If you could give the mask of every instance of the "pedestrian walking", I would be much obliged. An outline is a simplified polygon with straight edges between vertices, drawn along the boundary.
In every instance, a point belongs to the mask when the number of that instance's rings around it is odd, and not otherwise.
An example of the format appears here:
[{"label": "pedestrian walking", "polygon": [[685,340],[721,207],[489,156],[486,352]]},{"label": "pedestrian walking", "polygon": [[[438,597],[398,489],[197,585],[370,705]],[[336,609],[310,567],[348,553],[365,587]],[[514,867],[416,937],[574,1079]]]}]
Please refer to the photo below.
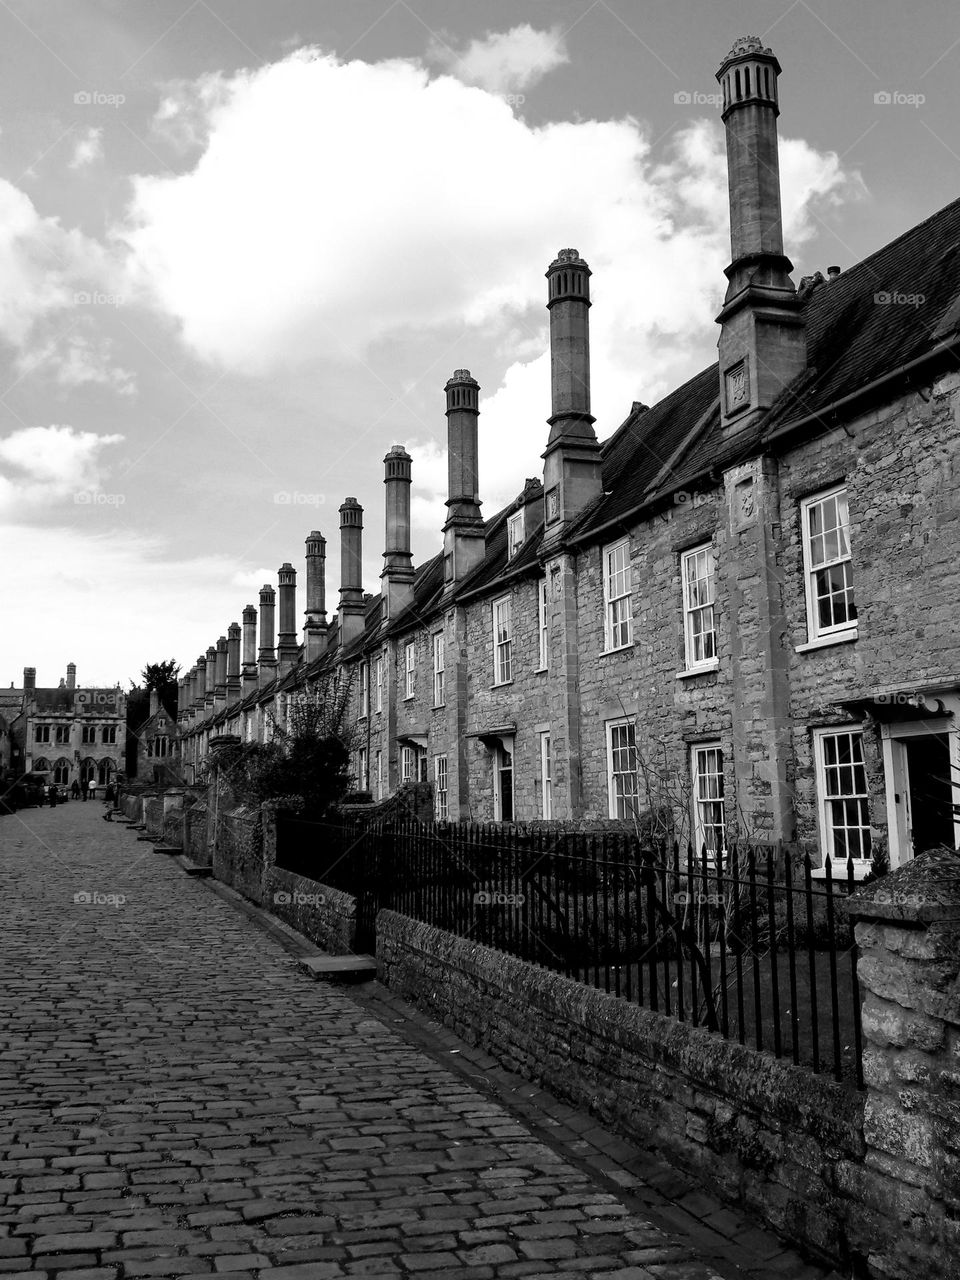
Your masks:
[{"label": "pedestrian walking", "polygon": [[81,791],[80,784],[75,778],[71,787],[71,795],[74,800],[80,797]]},{"label": "pedestrian walking", "polygon": [[80,788],[82,800],[85,802],[87,798],[89,786],[89,779],[85,776],[81,779]]}]

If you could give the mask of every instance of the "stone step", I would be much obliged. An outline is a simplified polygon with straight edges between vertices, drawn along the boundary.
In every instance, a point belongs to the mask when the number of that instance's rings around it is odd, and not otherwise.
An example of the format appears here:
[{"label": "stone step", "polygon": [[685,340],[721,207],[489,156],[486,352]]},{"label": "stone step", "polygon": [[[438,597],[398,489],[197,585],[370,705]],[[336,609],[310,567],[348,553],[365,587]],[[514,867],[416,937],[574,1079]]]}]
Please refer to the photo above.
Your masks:
[{"label": "stone step", "polygon": [[330,956],[326,955],[303,957],[298,962],[300,968],[319,981],[348,983],[372,980],[376,975],[376,960],[370,955],[349,955]]},{"label": "stone step", "polygon": [[204,878],[212,876],[212,867],[200,864],[186,857],[181,857],[180,862],[186,875],[194,877]]},{"label": "stone step", "polygon": [[[154,842],[157,837],[146,834],[141,834],[136,837],[138,842]],[[132,828],[136,830],[138,828]]]},{"label": "stone step", "polygon": [[155,852],[170,855],[180,855],[183,851],[182,847],[166,844],[161,841],[154,844],[154,848]]}]

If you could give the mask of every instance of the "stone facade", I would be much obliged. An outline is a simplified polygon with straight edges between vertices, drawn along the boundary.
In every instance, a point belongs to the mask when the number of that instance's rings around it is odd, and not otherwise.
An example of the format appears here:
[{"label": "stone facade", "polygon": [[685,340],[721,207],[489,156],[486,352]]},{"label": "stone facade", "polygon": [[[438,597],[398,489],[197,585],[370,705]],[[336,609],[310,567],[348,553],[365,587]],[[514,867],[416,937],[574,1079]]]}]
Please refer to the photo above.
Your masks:
[{"label": "stone facade", "polygon": [[[716,847],[738,839],[794,843],[816,859],[854,857],[857,877],[930,847],[960,843],[954,810],[960,781],[960,638],[952,620],[952,586],[960,574],[960,510],[951,498],[960,445],[960,376],[953,371],[960,346],[960,204],[953,204],[860,264],[792,285],[782,243],[776,175],[777,60],[752,37],[737,43],[722,64],[733,229],[719,361],[651,408],[635,402],[620,429],[602,445],[595,438],[589,391],[589,269],[576,250],[563,249],[548,270],[552,373],[544,469],[508,507],[482,522],[478,457],[479,386],[466,369],[445,384],[451,485],[442,551],[414,572],[409,563],[410,456],[397,444],[386,454],[386,550],[381,595],[364,596],[359,578],[364,513],[352,497],[341,508],[341,606],[328,623],[324,603],[324,541],[318,530],[307,536],[307,628],[296,661],[288,637],[278,672],[271,586],[261,591],[259,667],[254,661],[256,609],[244,609],[243,671],[218,640],[181,682],[180,720],[187,777],[200,775],[211,742],[224,733],[265,742],[290,697],[320,678],[350,681],[356,737],[355,788],[380,801],[414,776],[435,785],[438,816],[474,821],[651,822],[663,835]],[[761,183],[743,159],[755,145],[775,166]],[[435,694],[435,636],[443,636],[443,700]],[[407,652],[413,646],[412,686],[407,697]],[[293,568],[283,565],[281,589],[289,591]],[[889,305],[908,294],[918,306]],[[899,291],[876,293],[878,279]]]}]

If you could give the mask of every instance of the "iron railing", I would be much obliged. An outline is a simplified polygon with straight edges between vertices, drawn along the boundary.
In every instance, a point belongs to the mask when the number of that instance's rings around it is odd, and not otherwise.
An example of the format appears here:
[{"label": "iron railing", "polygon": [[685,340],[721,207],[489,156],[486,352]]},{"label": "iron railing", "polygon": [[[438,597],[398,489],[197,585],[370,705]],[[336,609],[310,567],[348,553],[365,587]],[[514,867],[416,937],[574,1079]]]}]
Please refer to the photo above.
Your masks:
[{"label": "iron railing", "polygon": [[498,825],[336,822],[316,824],[281,818],[278,830],[278,864],[358,896],[358,947],[373,948],[376,911],[385,907],[548,968],[613,995],[859,1087],[863,1086],[857,950],[843,900],[855,886],[852,862],[838,873],[828,858],[820,869],[782,847],[731,847],[719,857],[678,847],[651,849],[625,833],[584,834],[540,829],[525,831]]}]

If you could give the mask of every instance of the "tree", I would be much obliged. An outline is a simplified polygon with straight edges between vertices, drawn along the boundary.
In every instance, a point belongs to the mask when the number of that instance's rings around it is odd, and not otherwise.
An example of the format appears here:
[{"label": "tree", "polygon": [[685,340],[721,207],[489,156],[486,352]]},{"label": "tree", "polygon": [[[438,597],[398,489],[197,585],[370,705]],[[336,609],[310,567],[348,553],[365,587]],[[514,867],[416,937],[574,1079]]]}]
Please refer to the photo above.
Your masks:
[{"label": "tree", "polygon": [[146,665],[141,674],[146,691],[157,691],[159,703],[176,719],[177,711],[178,679],[181,666],[172,659]]}]

